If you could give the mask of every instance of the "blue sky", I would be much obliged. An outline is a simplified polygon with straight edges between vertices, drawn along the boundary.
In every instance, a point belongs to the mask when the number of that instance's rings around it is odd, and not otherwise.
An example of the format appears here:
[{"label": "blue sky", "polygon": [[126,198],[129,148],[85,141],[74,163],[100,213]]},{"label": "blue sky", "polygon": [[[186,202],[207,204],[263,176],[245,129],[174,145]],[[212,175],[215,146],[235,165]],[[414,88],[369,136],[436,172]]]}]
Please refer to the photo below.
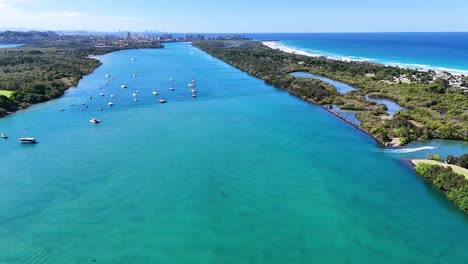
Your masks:
[{"label": "blue sky", "polygon": [[193,0],[135,0],[129,1],[115,0],[0,0],[0,28],[27,28],[61,30],[84,30],[107,31],[128,30],[136,31],[151,30],[174,32],[324,32],[376,32],[447,31],[468,31],[468,0],[321,0],[285,0],[279,1],[269,0]]}]

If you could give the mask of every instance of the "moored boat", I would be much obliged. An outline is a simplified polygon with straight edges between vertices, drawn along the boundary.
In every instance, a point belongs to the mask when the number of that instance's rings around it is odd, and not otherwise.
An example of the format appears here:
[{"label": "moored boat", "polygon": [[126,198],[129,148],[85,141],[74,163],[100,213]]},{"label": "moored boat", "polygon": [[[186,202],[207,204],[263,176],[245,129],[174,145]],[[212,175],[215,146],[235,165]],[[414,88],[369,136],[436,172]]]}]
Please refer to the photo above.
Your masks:
[{"label": "moored boat", "polygon": [[167,101],[163,99],[159,99],[159,103],[166,103]]},{"label": "moored boat", "polygon": [[154,95],[158,95],[158,92],[157,91],[153,91],[152,94]]},{"label": "moored boat", "polygon": [[8,137],[8,135],[6,133],[2,133],[0,136],[5,139],[9,138]]},{"label": "moored boat", "polygon": [[102,122],[100,120],[96,118],[93,118],[88,121],[95,124]]},{"label": "moored boat", "polygon": [[122,84],[121,87],[122,88],[126,88],[129,87],[125,84]]},{"label": "moored boat", "polygon": [[19,142],[21,143],[28,144],[33,144],[37,143],[35,138],[22,137],[24,138],[20,138]]},{"label": "moored boat", "polygon": [[113,103],[111,102],[108,103],[109,106],[113,106]]}]

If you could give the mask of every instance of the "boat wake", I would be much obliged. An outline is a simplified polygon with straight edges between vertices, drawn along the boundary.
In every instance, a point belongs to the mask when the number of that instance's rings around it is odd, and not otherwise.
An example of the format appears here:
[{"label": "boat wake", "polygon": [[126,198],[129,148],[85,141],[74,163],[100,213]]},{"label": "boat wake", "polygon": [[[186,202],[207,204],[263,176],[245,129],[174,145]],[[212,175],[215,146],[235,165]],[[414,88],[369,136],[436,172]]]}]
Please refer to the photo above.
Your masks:
[{"label": "boat wake", "polygon": [[395,153],[399,154],[410,153],[416,152],[424,150],[428,150],[435,149],[438,147],[430,146],[423,146],[425,147],[411,148],[393,149],[384,149],[383,152],[390,153]]}]

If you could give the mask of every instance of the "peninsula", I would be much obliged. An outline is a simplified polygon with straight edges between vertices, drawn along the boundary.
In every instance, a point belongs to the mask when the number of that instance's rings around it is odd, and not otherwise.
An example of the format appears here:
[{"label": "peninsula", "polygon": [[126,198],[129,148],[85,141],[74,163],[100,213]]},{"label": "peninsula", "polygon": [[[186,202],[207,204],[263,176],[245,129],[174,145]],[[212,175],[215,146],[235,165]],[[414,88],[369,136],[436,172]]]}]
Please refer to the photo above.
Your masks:
[{"label": "peninsula", "polygon": [[[337,105],[342,109],[358,111],[356,117],[361,123],[360,128],[372,136],[379,142],[387,145],[391,144],[400,145],[420,139],[437,139],[468,140],[468,93],[442,75],[435,76],[429,72],[365,62],[334,60],[323,57],[314,57],[286,52],[268,47],[257,41],[245,40],[206,40],[202,41],[193,41],[193,45],[215,57],[276,87],[287,91],[306,100],[323,106],[330,111],[332,105]],[[332,84],[313,78],[297,78],[290,74],[294,72],[306,72],[336,80],[350,85],[356,89],[346,93],[340,93]],[[373,102],[368,98],[384,98],[398,103],[403,109],[390,116],[385,105]],[[465,76],[461,76],[461,84],[468,81]]]}]

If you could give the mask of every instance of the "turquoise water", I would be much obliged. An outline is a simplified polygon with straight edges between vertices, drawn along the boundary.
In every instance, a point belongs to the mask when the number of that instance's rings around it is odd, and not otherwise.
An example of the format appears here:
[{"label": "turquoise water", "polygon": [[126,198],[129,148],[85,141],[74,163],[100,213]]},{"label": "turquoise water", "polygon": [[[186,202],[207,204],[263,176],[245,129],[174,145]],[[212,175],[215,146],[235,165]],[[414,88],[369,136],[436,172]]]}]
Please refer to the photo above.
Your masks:
[{"label": "turquoise water", "polygon": [[[2,156],[0,163],[0,263],[94,263],[170,263],[468,263],[468,218],[439,192],[423,181],[402,163],[400,154],[384,152],[370,138],[324,110],[271,87],[183,43],[156,50],[130,50],[102,56],[103,65],[59,99],[35,106],[0,120],[0,130],[10,135],[10,139],[0,141]],[[22,136],[35,136],[41,143],[34,145],[20,145],[16,140]],[[197,81],[198,98],[191,98],[187,84],[194,77]],[[168,103],[159,105],[151,92],[155,88]],[[110,93],[115,95],[113,108],[106,106]],[[94,116],[103,121],[95,126],[87,121]],[[133,101],[132,93],[140,90],[138,103]],[[174,79],[175,92],[169,91],[171,75]],[[106,73],[111,73],[110,84],[104,85]],[[103,84],[104,99],[99,96],[99,83]],[[126,90],[119,87],[123,82],[129,86]],[[80,102],[90,105],[84,109]]]},{"label": "turquoise water", "polygon": [[346,93],[356,89],[347,84],[337,81],[321,76],[320,76],[305,72],[293,72],[289,74],[296,77],[305,78],[311,78],[318,79],[324,82],[326,82],[334,86],[339,93]]}]

